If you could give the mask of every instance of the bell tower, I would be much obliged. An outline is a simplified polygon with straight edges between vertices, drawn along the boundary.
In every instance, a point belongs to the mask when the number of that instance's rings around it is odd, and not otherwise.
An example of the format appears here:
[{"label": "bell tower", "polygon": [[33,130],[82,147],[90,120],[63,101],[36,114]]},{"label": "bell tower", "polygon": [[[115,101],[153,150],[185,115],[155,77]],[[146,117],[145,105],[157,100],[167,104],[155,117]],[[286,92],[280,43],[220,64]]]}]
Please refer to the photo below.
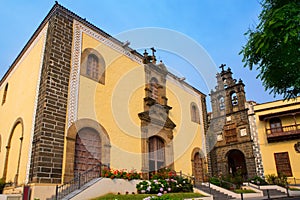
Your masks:
[{"label": "bell tower", "polygon": [[232,73],[230,68],[224,69],[225,65],[220,65],[221,72],[217,74],[217,84],[215,91],[211,91],[212,113],[210,119],[210,135],[215,138],[215,142],[210,154],[211,158],[211,172],[214,176],[230,174],[234,176],[239,175],[243,176],[245,179],[256,175],[255,159],[253,152],[253,142],[252,142],[248,116],[248,108],[245,107],[246,101],[244,86],[245,86],[241,79],[238,81],[232,77]]}]

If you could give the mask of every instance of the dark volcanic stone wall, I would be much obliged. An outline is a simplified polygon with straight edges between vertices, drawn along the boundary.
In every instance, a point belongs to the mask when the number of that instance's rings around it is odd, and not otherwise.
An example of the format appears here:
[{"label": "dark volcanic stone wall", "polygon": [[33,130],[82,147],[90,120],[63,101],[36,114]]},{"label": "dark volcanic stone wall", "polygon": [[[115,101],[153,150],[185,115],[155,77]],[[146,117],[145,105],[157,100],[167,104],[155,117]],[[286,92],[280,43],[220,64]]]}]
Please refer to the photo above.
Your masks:
[{"label": "dark volcanic stone wall", "polygon": [[64,141],[64,137],[66,118],[68,92],[70,72],[71,55],[73,31],[73,18],[58,7],[51,15],[48,22],[48,28],[44,58],[43,62],[41,79],[36,114],[32,153],[30,171],[30,176],[29,178],[31,183],[61,183],[63,159]]}]

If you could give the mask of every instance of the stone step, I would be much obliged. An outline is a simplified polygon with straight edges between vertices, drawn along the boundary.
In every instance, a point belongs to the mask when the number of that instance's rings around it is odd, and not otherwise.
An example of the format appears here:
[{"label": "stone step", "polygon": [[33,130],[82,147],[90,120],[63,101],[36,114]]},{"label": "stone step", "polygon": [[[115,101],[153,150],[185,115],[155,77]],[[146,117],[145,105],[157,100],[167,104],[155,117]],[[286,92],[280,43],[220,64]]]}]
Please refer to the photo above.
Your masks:
[{"label": "stone step", "polygon": [[202,185],[198,185],[194,187],[196,187],[196,188],[205,192],[209,194],[213,195],[213,199],[216,200],[222,200],[233,199],[235,198],[223,193],[211,188],[211,190],[208,186]]},{"label": "stone step", "polygon": [[267,192],[267,189],[263,189],[262,192],[263,190],[263,195],[266,196],[268,196],[267,193],[269,191],[269,195],[270,197],[275,196],[282,196],[280,195],[285,196],[286,196],[286,193],[280,191],[275,189],[268,189],[268,190]]}]

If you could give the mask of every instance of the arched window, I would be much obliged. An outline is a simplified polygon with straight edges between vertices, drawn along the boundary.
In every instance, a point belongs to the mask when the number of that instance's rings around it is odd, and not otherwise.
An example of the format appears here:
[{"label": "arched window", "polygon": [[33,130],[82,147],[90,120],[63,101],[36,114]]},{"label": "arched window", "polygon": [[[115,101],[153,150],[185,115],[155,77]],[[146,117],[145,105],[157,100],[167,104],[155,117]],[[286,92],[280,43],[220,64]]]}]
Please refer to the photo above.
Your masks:
[{"label": "arched window", "polygon": [[87,65],[86,70],[86,74],[92,78],[92,79],[96,79],[96,81],[99,77],[99,69],[98,64],[99,66],[99,61],[98,57],[94,54],[89,54],[88,57]]},{"label": "arched window", "polygon": [[277,118],[274,118],[270,119],[270,128],[272,133],[281,132],[282,132],[282,126],[281,121],[280,119],[276,117]]},{"label": "arched window", "polygon": [[88,48],[84,50],[81,57],[81,72],[80,70],[81,75],[96,81],[102,84],[105,84],[105,63],[104,59],[100,53],[94,49]]},{"label": "arched window", "polygon": [[151,97],[153,99],[157,100],[158,98],[158,80],[156,78],[152,77],[150,81]]},{"label": "arched window", "polygon": [[149,138],[149,171],[151,172],[156,171],[164,167],[165,167],[165,147],[164,142],[160,137],[154,136]]},{"label": "arched window", "polygon": [[6,100],[8,89],[8,82],[5,87],[2,99],[2,106],[6,101]]},{"label": "arched window", "polygon": [[219,99],[219,106],[220,110],[224,110],[225,108],[225,100],[223,96],[222,95]]},{"label": "arched window", "polygon": [[193,102],[192,102],[190,107],[191,117],[191,121],[195,122],[196,123],[200,123],[200,118],[198,106]]},{"label": "arched window", "polygon": [[238,104],[238,100],[237,96],[235,92],[234,91],[231,95],[231,102],[233,106],[239,105]]}]

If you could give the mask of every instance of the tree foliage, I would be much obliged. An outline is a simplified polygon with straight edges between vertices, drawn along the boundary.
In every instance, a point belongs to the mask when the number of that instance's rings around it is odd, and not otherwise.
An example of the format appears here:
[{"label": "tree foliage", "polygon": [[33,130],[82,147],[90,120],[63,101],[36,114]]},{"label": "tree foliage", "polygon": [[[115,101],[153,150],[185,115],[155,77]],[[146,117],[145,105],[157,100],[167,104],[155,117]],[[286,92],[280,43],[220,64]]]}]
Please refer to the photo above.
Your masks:
[{"label": "tree foliage", "polygon": [[265,88],[275,95],[283,95],[285,99],[294,98],[300,94],[300,0],[261,0],[262,11],[259,17],[260,22],[255,29],[250,29],[244,34],[249,38],[246,44],[241,50],[240,54],[243,54],[243,62],[245,62],[245,67],[249,67],[251,71],[255,67],[259,72],[258,76],[262,81]]}]

